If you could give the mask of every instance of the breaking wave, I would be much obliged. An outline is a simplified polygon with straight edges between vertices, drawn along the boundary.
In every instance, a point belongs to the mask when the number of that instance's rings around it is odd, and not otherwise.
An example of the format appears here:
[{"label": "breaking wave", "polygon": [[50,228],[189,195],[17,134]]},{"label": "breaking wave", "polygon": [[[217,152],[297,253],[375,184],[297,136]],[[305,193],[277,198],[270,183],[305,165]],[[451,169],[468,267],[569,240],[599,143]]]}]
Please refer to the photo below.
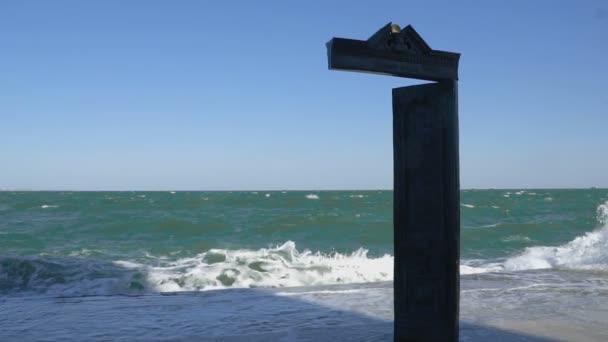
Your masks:
[{"label": "breaking wave", "polygon": [[86,258],[62,258],[50,259],[41,257],[33,258],[14,257],[0,258],[0,293],[41,293],[59,295],[88,295],[151,292],[201,291],[226,288],[271,287],[287,287],[331,284],[388,281],[393,279],[393,256],[387,255],[375,258],[367,256],[368,250],[361,249],[349,254],[334,253],[324,254],[319,252],[313,253],[307,250],[299,252],[294,242],[289,241],[280,246],[255,250],[239,250],[213,249],[189,258],[169,260],[165,257],[149,257],[145,260],[97,261]]},{"label": "breaking wave", "polygon": [[360,249],[350,254],[331,253],[333,254],[314,253],[307,251],[299,252],[294,242],[289,241],[275,248],[253,250],[234,250],[214,249],[191,258],[180,259],[160,267],[148,268],[148,281],[157,291],[191,291],[233,287],[285,287],[329,284],[373,282],[391,280],[393,276],[393,258],[389,254],[374,259],[367,256],[368,250]]},{"label": "breaking wave", "polygon": [[[38,256],[34,257],[12,256],[0,256],[0,295],[15,294],[46,294],[62,296],[136,293],[149,292],[200,291],[227,288],[270,287],[287,287],[391,281],[393,277],[393,256],[388,254],[377,257],[369,256],[366,249],[361,248],[351,253],[329,253],[298,251],[293,241],[288,241],[279,246],[257,250],[237,249],[214,249],[186,258],[161,257],[148,255],[129,260],[114,260],[100,251],[82,250],[67,257]],[[541,246],[529,247],[516,256],[491,262],[487,260],[463,260],[460,269],[460,274],[468,274],[556,268],[608,271],[608,201],[597,208],[598,229],[583,235],[563,245],[555,247]],[[521,235],[511,239],[525,239]]]},{"label": "breaking wave", "polygon": [[[472,262],[464,267],[466,274],[487,272],[516,271],[557,268],[562,269],[594,270],[599,271],[608,271],[608,202],[598,206],[597,211],[597,220],[599,225],[598,229],[580,236],[569,242],[563,245],[554,247],[548,246],[536,246],[526,248],[521,254],[507,259],[501,262],[489,263],[481,263]],[[460,272],[463,273],[463,267]]]}]

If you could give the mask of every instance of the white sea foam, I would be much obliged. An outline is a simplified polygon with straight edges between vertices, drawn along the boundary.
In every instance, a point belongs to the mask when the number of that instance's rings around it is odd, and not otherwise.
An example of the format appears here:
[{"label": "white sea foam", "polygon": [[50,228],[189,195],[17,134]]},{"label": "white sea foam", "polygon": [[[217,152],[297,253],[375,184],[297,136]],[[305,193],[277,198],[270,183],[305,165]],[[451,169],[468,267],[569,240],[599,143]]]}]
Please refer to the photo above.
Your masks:
[{"label": "white sea foam", "polygon": [[357,195],[349,195],[350,198],[363,198],[367,196],[359,194]]},{"label": "white sea foam", "polygon": [[[331,253],[327,254],[305,251],[299,252],[294,242],[289,241],[278,247],[256,250],[234,250],[214,249],[191,258],[179,259],[175,261],[158,260],[155,266],[132,263],[124,264],[125,268],[138,268],[146,274],[146,283],[156,291],[195,291],[234,287],[285,287],[387,281],[393,280],[393,256],[369,257],[366,249],[360,249],[350,254]],[[556,267],[588,269],[605,269],[608,262],[608,227],[608,202],[598,207],[598,219],[605,224],[603,228],[580,237],[567,244],[557,247],[529,247],[522,254],[503,261],[488,262],[483,260],[463,261],[460,267],[460,275],[492,272],[515,271]],[[510,241],[530,241],[526,236],[514,235],[504,239]]]},{"label": "white sea foam", "polygon": [[299,296],[313,294],[344,294],[361,293],[369,290],[367,289],[364,288],[360,289],[356,289],[334,290],[321,290],[309,291],[287,292],[277,292],[276,294],[280,296]]},{"label": "white sea foam", "polygon": [[271,197],[271,194],[267,193],[266,192],[265,197],[269,198],[267,197]]},{"label": "white sea foam", "polygon": [[[190,258],[185,258],[170,262],[161,262],[161,266],[136,265],[141,269],[145,270],[147,283],[158,291],[192,291],[234,287],[284,287],[385,281],[393,279],[393,257],[389,255],[373,258],[367,256],[368,250],[360,249],[350,254],[334,253],[330,254],[314,253],[306,250],[299,253],[294,242],[289,241],[280,246],[255,250],[236,250],[214,249]],[[121,264],[131,269],[135,263]]]},{"label": "white sea foam", "polygon": [[[500,266],[498,270],[510,271],[514,271],[555,268],[608,271],[608,202],[598,206],[597,211],[597,218],[600,228],[594,231],[586,233],[563,245],[554,247],[546,246],[537,246],[526,248],[523,253],[505,260]],[[496,264],[489,267],[495,269]],[[481,268],[488,268],[487,264]]]},{"label": "white sea foam", "polygon": [[309,194],[305,196],[307,197],[305,198],[310,199],[314,199],[318,200],[319,198],[319,196],[315,194]]},{"label": "white sea foam", "polygon": [[608,200],[607,202],[599,206],[598,207],[596,211],[596,220],[601,224],[605,226],[608,226]]},{"label": "white sea foam", "polygon": [[460,203],[460,205],[468,208],[475,208],[475,205],[470,204]]},{"label": "white sea foam", "polygon": [[39,208],[45,209],[50,208],[56,208],[60,206],[57,205],[43,205]]},{"label": "white sea foam", "polygon": [[465,265],[460,265],[460,275],[476,274],[501,271],[502,269],[499,265],[495,265],[491,266],[489,265],[477,267],[473,266]]}]

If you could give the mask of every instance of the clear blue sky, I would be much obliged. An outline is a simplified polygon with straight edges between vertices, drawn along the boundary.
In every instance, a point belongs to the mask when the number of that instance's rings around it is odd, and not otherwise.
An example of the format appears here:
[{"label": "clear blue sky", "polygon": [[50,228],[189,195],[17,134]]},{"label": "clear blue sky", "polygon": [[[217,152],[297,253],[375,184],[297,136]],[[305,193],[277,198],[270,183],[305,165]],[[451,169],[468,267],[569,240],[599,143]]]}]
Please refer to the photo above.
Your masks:
[{"label": "clear blue sky", "polygon": [[433,49],[462,52],[460,71],[461,183],[463,188],[597,187],[608,187],[608,1],[383,1],[179,1],[0,1],[0,188],[121,190],[142,189],[345,189],[392,188],[392,137],[391,88],[413,84],[410,80],[375,75],[328,71],[325,44],[333,36],[364,39],[388,22],[413,25]]}]

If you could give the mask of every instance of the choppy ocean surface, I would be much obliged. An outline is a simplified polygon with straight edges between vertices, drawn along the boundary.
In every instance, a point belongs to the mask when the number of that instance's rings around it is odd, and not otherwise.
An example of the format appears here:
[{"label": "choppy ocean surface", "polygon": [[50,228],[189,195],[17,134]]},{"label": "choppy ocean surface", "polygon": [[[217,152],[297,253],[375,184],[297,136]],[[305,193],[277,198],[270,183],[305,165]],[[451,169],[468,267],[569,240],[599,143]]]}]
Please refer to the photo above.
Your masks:
[{"label": "choppy ocean surface", "polygon": [[[392,245],[392,191],[149,192],[4,192],[0,193],[0,341],[45,340],[258,340],[263,341],[356,340],[360,341],[391,340],[393,256]],[[583,190],[463,190],[461,194],[462,229],[461,256],[461,340],[608,341],[608,189],[587,189]]]}]

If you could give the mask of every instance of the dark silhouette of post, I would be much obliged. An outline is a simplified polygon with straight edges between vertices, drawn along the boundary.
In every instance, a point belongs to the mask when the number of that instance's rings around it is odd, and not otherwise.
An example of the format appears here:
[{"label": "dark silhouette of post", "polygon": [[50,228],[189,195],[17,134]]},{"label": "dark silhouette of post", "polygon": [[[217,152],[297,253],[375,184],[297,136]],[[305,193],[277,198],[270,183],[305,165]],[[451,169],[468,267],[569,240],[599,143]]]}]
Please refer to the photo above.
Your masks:
[{"label": "dark silhouette of post", "polygon": [[410,25],[402,30],[396,25],[389,23],[365,41],[336,38],[327,43],[329,69],[377,73],[436,82],[393,89],[394,202],[394,313],[394,341],[457,341],[459,322],[459,251],[460,229],[458,120],[457,87],[459,54],[431,49]]}]

